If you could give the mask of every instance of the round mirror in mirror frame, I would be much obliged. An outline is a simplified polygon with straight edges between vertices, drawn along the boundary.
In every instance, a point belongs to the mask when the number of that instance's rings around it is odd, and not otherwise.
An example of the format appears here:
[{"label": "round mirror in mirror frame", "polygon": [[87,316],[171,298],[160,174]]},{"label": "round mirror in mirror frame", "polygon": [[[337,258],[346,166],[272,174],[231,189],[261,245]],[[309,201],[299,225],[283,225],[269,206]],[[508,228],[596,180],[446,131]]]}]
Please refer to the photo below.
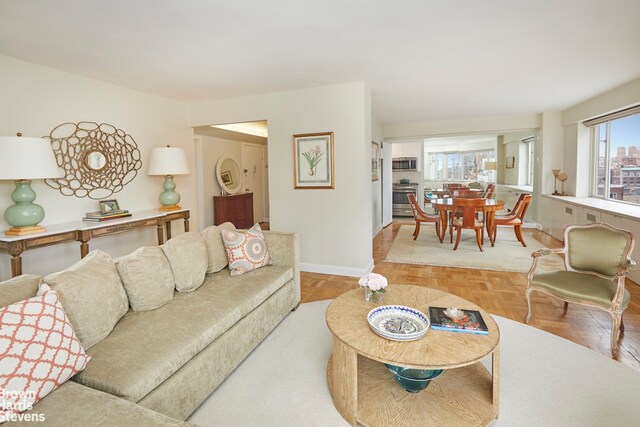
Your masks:
[{"label": "round mirror in mirror frame", "polygon": [[240,168],[235,160],[229,157],[221,157],[218,161],[216,167],[216,178],[224,193],[235,194],[240,191],[242,183],[242,176]]},{"label": "round mirror in mirror frame", "polygon": [[94,150],[86,154],[85,159],[85,165],[90,169],[95,171],[99,171],[103,169],[107,166],[107,159],[105,155],[100,151]]}]

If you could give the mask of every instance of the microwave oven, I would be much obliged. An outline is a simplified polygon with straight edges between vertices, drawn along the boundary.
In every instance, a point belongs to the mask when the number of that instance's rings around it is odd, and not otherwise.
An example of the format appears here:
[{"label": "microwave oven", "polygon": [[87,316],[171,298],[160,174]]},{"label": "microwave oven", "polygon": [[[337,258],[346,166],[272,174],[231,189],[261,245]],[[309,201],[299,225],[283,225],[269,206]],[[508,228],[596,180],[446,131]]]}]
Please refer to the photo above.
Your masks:
[{"label": "microwave oven", "polygon": [[417,171],[417,157],[403,157],[399,158],[392,158],[392,171]]}]

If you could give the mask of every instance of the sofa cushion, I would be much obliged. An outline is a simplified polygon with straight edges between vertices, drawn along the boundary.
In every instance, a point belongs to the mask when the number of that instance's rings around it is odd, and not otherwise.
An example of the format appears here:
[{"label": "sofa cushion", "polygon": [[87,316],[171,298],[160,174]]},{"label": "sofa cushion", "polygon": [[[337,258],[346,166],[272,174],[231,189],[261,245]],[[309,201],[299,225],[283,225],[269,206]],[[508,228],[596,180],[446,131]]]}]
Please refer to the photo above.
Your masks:
[{"label": "sofa cushion", "polygon": [[0,308],[32,297],[37,294],[39,284],[41,283],[41,276],[24,274],[8,280],[0,282]]},{"label": "sofa cushion", "polygon": [[226,252],[222,238],[222,229],[228,229],[235,230],[235,226],[230,222],[226,222],[218,226],[211,226],[204,229],[201,234],[205,242],[206,248],[207,249],[208,263],[207,274],[211,274],[220,271],[228,265],[228,261]]},{"label": "sofa cushion", "polygon": [[0,399],[0,421],[11,419],[12,415],[20,413],[29,408],[65,382],[74,374],[84,369],[89,359],[77,338],[71,325],[60,303],[58,295],[46,285],[42,285],[37,295],[31,298],[11,304],[0,309],[0,390],[12,393]]},{"label": "sofa cushion", "polygon": [[129,306],[127,297],[114,263],[110,256],[98,249],[90,252],[87,256],[66,270],[48,275],[42,280],[58,293],[63,307],[72,324],[79,339],[86,350],[108,335],[118,321],[127,311]]},{"label": "sofa cushion", "polygon": [[[186,426],[193,425],[173,419],[141,406],[97,390],[92,389],[71,381],[69,381],[38,403],[30,410],[23,414],[24,422],[10,422],[2,426],[26,426],[45,425],[49,427],[86,426],[130,426],[143,427]],[[26,417],[36,420],[43,422],[29,421]]]},{"label": "sofa cushion", "polygon": [[171,239],[161,246],[170,265],[174,277],[176,290],[180,292],[190,292],[202,285],[207,269],[208,258],[205,244],[200,234],[193,232],[188,232]]},{"label": "sofa cushion", "polygon": [[191,293],[177,293],[169,304],[155,310],[143,312],[129,311],[116,326],[110,335],[89,350],[92,360],[88,367],[73,379],[82,384],[137,402],[169,377],[248,313],[252,311],[293,277],[292,268],[274,267],[256,270],[243,275],[241,280],[231,277],[226,270],[206,277],[203,285]]},{"label": "sofa cushion", "polygon": [[152,310],[162,306],[172,299],[174,292],[174,279],[170,265],[162,249],[157,246],[140,247],[131,254],[116,260],[116,266],[128,298],[130,307],[135,311],[141,311]]},{"label": "sofa cushion", "polygon": [[267,265],[271,265],[270,255],[261,229],[259,224],[256,224],[244,233],[240,233],[234,230],[224,230],[222,236],[226,251],[232,276],[239,275]]}]

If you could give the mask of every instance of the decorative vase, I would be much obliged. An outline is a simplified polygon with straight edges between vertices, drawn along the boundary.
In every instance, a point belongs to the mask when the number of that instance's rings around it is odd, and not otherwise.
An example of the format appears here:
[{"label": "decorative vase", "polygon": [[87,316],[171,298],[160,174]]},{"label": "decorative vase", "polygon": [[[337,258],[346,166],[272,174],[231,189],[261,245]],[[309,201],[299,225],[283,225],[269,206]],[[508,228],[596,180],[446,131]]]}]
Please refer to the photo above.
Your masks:
[{"label": "decorative vase", "polygon": [[367,287],[364,288],[365,292],[365,299],[367,302],[378,303],[382,303],[384,295],[384,292],[378,291],[374,291]]}]

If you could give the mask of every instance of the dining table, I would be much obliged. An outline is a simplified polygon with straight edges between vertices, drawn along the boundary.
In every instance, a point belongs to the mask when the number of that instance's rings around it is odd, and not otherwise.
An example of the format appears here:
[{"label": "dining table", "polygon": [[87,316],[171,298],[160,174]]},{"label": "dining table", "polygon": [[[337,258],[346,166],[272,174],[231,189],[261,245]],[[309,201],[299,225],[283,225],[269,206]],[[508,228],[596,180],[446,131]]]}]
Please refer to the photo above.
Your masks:
[{"label": "dining table", "polygon": [[[440,241],[442,242],[445,236],[448,223],[448,216],[453,210],[454,198],[441,198],[437,199],[432,199],[431,202],[432,207],[440,214]],[[503,200],[489,199],[485,199],[485,205],[478,208],[478,212],[483,211],[487,214],[485,220],[487,230],[492,247],[495,245],[493,235],[495,212],[504,208],[505,203]]]}]

